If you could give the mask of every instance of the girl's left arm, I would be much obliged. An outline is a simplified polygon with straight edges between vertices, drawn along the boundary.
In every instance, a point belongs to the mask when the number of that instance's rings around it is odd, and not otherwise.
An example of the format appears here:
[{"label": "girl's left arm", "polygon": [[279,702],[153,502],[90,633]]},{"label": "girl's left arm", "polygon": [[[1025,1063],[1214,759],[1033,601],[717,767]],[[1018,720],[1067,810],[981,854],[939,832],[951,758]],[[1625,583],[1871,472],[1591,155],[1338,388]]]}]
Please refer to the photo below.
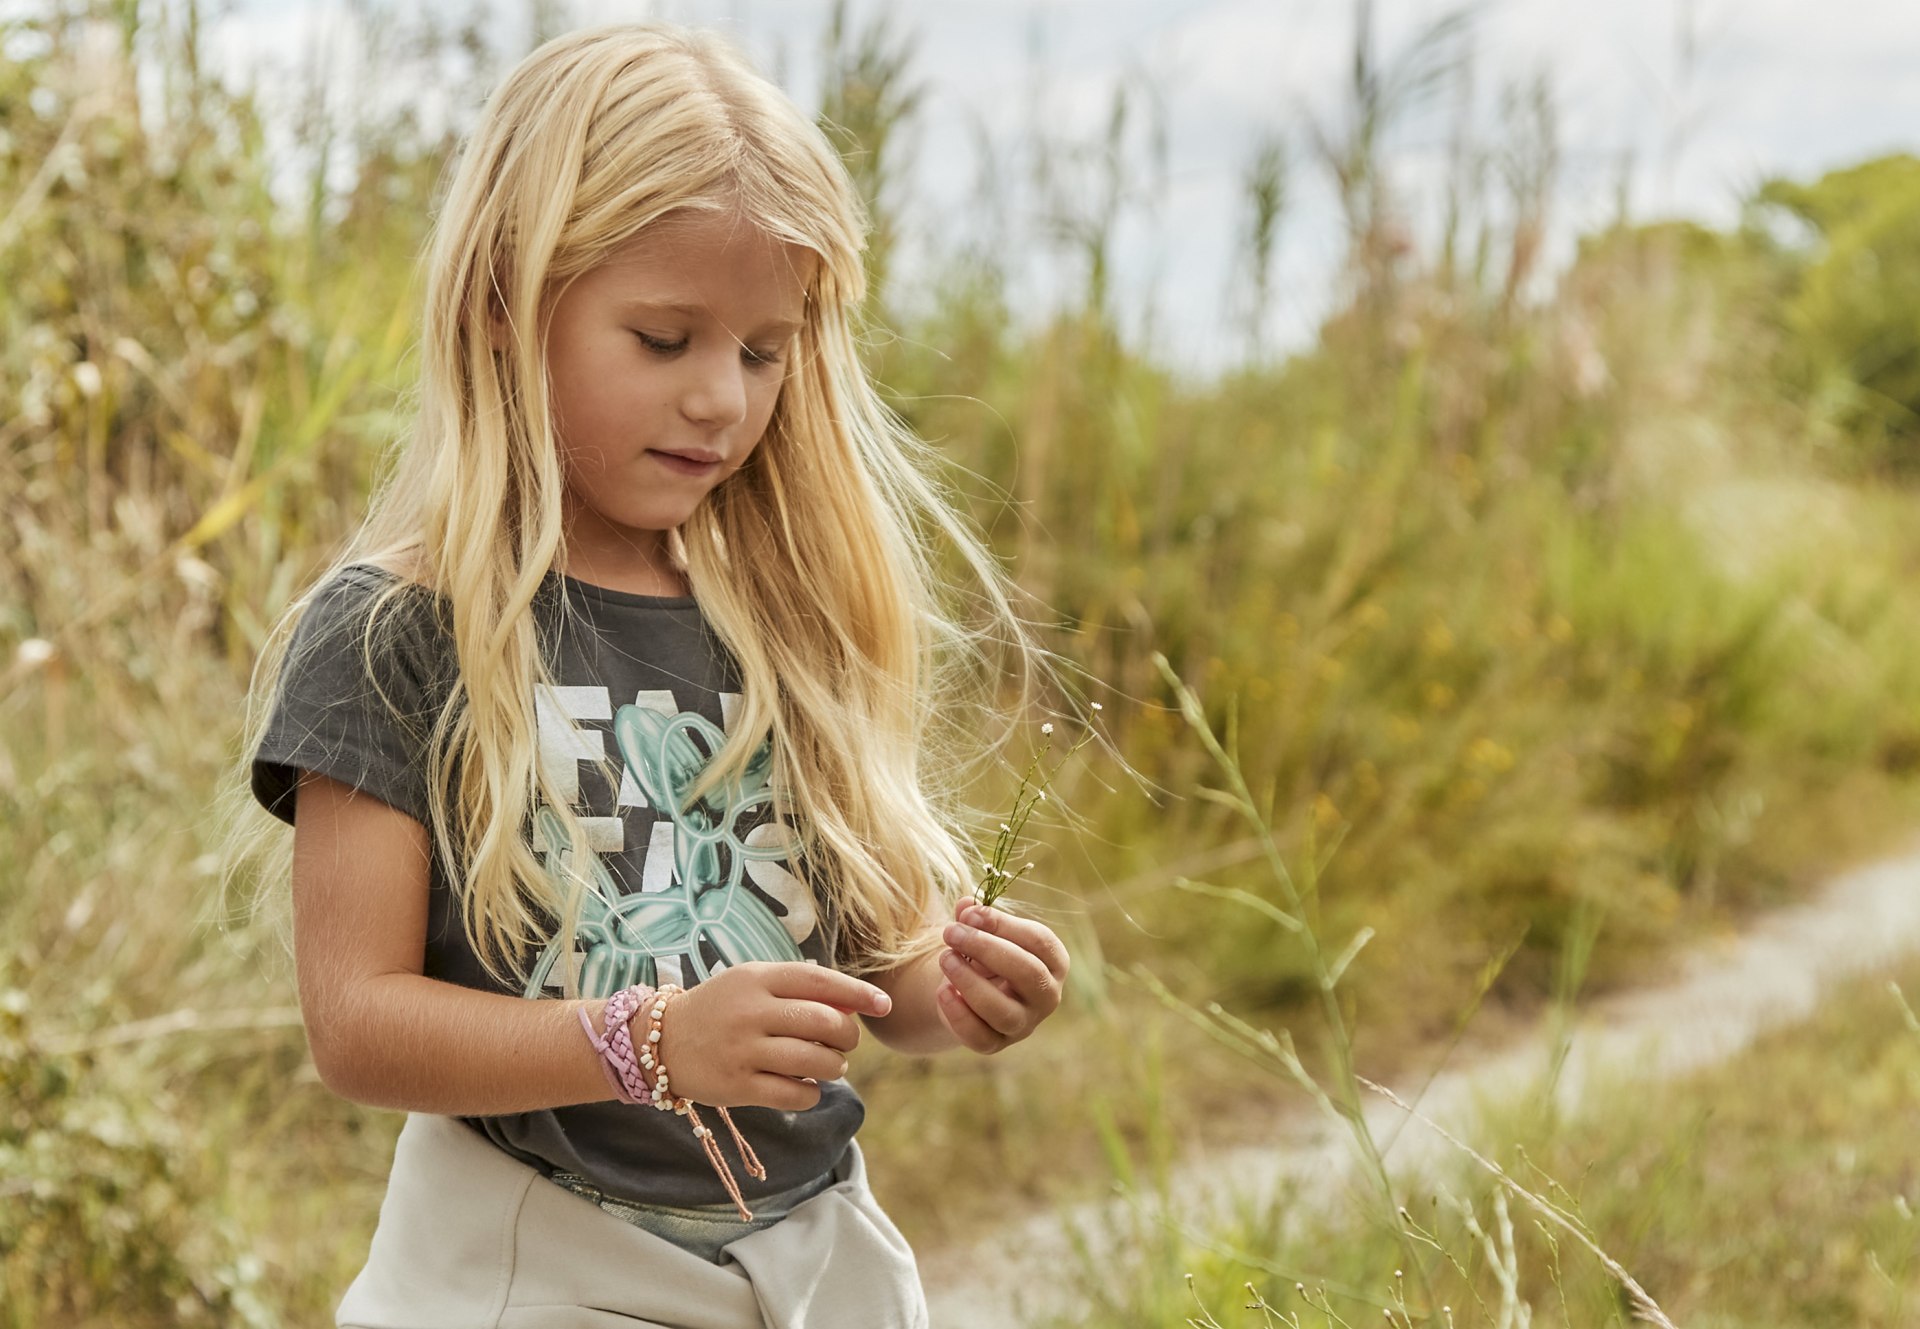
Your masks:
[{"label": "girl's left arm", "polygon": [[883,1018],[863,1017],[877,1037],[895,1050],[911,1054],[933,1054],[959,1045],[991,1055],[1025,1038],[1060,1006],[1071,958],[1055,932],[1038,922],[964,900],[957,903],[955,921],[930,927],[939,932],[944,946],[889,972],[867,976],[894,999],[891,1013]]}]

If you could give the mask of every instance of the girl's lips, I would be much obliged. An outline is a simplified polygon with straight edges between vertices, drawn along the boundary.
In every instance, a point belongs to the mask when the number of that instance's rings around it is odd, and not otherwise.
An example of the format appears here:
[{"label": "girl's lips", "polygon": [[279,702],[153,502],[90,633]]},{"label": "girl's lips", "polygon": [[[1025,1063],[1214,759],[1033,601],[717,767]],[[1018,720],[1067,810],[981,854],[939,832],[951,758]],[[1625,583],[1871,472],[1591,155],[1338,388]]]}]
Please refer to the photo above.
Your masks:
[{"label": "girl's lips", "polygon": [[675,473],[692,476],[704,476],[716,471],[721,463],[719,458],[706,458],[696,454],[683,454],[649,449],[646,455]]}]

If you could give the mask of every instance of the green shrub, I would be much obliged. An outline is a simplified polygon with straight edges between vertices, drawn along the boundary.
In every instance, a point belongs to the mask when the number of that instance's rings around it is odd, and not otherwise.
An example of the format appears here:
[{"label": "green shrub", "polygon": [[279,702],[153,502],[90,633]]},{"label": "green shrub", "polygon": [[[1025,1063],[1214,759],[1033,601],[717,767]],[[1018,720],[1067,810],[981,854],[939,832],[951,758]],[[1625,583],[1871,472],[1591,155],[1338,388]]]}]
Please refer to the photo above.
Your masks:
[{"label": "green shrub", "polygon": [[0,984],[0,1237],[0,1315],[12,1329],[64,1324],[278,1326],[263,1279],[265,1268],[227,1211],[219,1144],[198,1129],[196,1103],[170,1091],[161,1077],[140,1074],[119,1057],[50,1051],[35,1044],[35,1011],[21,989]]}]

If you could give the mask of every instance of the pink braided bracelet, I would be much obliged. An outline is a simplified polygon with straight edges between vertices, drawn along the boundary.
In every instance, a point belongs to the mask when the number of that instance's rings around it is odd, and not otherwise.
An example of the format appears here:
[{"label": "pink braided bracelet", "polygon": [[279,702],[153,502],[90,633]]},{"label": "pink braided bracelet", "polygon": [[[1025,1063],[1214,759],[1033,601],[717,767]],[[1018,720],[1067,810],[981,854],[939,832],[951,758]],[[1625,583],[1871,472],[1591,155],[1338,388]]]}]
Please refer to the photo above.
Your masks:
[{"label": "pink braided bracelet", "polygon": [[576,1009],[582,1028],[601,1059],[601,1068],[619,1101],[630,1104],[651,1102],[654,1088],[646,1081],[633,1047],[629,1022],[632,1016],[645,1007],[654,995],[654,989],[645,985],[634,985],[614,993],[608,1000],[604,1010],[605,1036],[595,1032],[584,1005]]}]

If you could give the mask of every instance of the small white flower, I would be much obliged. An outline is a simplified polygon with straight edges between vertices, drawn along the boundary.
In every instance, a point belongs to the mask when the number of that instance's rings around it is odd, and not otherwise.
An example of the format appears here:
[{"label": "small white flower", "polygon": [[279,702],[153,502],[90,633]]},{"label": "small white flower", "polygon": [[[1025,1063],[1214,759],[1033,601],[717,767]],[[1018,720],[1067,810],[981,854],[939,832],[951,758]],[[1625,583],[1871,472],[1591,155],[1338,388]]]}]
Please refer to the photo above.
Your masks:
[{"label": "small white flower", "polygon": [[1089,704],[1092,711],[1099,712],[1104,709],[1102,704],[1098,702],[1093,702]]},{"label": "small white flower", "polygon": [[1054,727],[1051,722],[1042,723],[1041,730],[1043,736],[1051,736]]}]

